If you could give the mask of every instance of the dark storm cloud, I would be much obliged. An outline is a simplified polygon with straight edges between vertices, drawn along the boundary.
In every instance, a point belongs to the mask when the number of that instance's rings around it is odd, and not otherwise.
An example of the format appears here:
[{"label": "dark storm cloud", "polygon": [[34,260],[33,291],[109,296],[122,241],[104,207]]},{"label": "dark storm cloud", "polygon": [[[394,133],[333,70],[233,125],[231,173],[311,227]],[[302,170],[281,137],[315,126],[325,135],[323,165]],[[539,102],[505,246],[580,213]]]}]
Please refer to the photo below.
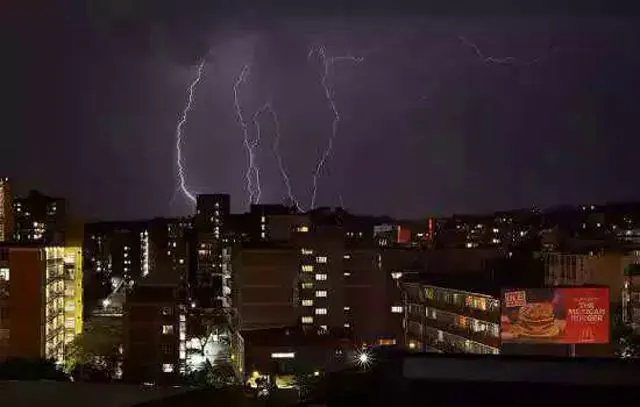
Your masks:
[{"label": "dark storm cloud", "polygon": [[[242,210],[247,198],[245,187],[246,154],[233,105],[232,84],[244,64],[252,63],[251,75],[240,90],[242,108],[254,134],[252,114],[270,100],[280,118],[281,150],[296,196],[308,206],[313,172],[331,133],[332,114],[321,86],[322,65],[318,58],[306,59],[310,46],[323,44],[330,55],[364,56],[363,64],[335,63],[329,77],[341,119],[332,154],[319,178],[319,204],[337,205],[341,196],[349,210],[409,216],[574,202],[637,198],[632,164],[638,144],[637,104],[640,37],[635,19],[610,16],[573,17],[565,14],[531,17],[468,13],[385,12],[374,5],[367,10],[336,6],[314,13],[314,9],[283,12],[261,6],[241,7],[234,2],[96,1],[53,14],[28,28],[14,25],[22,46],[13,48],[18,63],[9,67],[7,93],[15,103],[6,128],[11,138],[0,172],[14,178],[20,191],[30,187],[66,196],[79,214],[94,217],[124,218],[186,213],[189,205],[175,190],[175,125],[186,99],[185,89],[195,73],[194,65],[208,54],[208,62],[183,137],[188,186],[197,192],[231,192],[235,210]],[[286,192],[272,150],[275,128],[269,114],[261,116],[262,139],[256,155],[261,168],[264,201],[281,202]],[[513,57],[507,64],[484,61],[477,50],[485,56]]]}]

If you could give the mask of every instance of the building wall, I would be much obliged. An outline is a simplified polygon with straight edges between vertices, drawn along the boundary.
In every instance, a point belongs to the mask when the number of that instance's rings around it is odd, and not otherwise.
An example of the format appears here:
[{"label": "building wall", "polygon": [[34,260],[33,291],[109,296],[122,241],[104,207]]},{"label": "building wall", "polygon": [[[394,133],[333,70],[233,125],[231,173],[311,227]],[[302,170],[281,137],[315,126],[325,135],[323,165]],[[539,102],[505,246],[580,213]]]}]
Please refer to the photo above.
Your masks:
[{"label": "building wall", "polygon": [[11,240],[13,236],[14,221],[13,210],[13,205],[11,187],[8,178],[0,178],[0,242],[3,242]]},{"label": "building wall", "polygon": [[620,254],[599,254],[595,255],[581,254],[566,254],[557,252],[543,254],[545,269],[545,283],[550,286],[563,285],[604,285],[610,287],[611,304],[620,304],[622,300],[622,292],[624,287],[625,271],[630,264],[640,263],[640,257]]},{"label": "building wall", "polygon": [[5,250],[0,250],[0,359],[1,359],[9,355],[10,337],[10,305],[9,301],[10,277],[10,271],[8,261],[8,252]]},{"label": "building wall", "polygon": [[298,314],[298,308],[294,301],[298,272],[298,251],[292,248],[243,248],[238,250],[234,260],[234,270],[235,294],[234,303],[240,315],[239,330],[295,325]]},{"label": "building wall", "polygon": [[135,298],[128,301],[125,317],[125,347],[124,380],[133,382],[171,383],[175,381],[180,370],[180,340],[179,307],[174,299],[170,289],[164,288],[157,289],[153,287],[145,287],[143,292],[138,292]]},{"label": "building wall", "polygon": [[45,255],[42,250],[35,248],[9,248],[8,253],[8,260],[10,272],[9,308],[10,312],[9,322],[10,336],[10,357],[37,358],[44,356],[45,345],[44,340],[44,293],[45,271]]},{"label": "building wall", "polygon": [[303,325],[312,326],[319,330],[330,329],[343,329],[348,320],[344,310],[345,305],[344,294],[344,268],[343,264],[345,243],[344,232],[341,228],[329,226],[315,225],[307,231],[295,233],[294,241],[300,251],[299,273],[300,277],[300,293],[299,298],[302,311],[300,317],[300,321]]},{"label": "building wall", "polygon": [[344,289],[345,322],[349,324],[352,333],[356,340],[368,343],[384,343],[389,344],[402,342],[402,315],[393,311],[398,309],[391,308],[395,305],[401,306],[400,292],[391,272],[384,267],[384,255],[377,249],[346,250],[343,261],[344,267],[343,275]]}]

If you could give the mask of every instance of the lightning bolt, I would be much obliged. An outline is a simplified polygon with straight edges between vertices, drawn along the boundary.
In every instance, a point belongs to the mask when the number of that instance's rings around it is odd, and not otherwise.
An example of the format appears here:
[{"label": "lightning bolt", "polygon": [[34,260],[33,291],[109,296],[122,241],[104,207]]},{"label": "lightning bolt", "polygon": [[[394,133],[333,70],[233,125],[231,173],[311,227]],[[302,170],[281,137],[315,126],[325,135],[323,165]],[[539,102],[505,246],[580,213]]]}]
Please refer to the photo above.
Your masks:
[{"label": "lightning bolt", "polygon": [[242,109],[240,105],[238,88],[245,83],[250,70],[250,64],[245,64],[240,73],[234,82],[233,88],[234,98],[234,104],[238,121],[242,130],[244,140],[243,143],[247,152],[248,162],[246,176],[249,205],[260,202],[261,192],[259,170],[255,162],[255,149],[259,142],[259,134],[257,135],[256,140],[252,142],[250,139],[248,126],[243,114]]},{"label": "lightning bolt", "polygon": [[196,198],[193,193],[188,190],[185,177],[185,169],[182,151],[183,133],[183,128],[187,120],[188,114],[191,110],[193,105],[195,89],[201,80],[206,63],[206,59],[203,59],[201,63],[198,65],[197,74],[187,89],[188,100],[182,112],[176,128],[176,160],[177,174],[179,182],[178,190],[182,192],[184,196],[194,204],[196,203]]},{"label": "lightning bolt", "polygon": [[461,42],[462,42],[469,47],[473,49],[476,55],[484,61],[482,62],[501,64],[508,64],[513,63],[517,60],[513,57],[509,56],[499,58],[490,56],[485,56],[485,55],[476,44],[468,40],[466,37],[460,36],[459,38]]},{"label": "lightning bolt", "polygon": [[280,126],[277,114],[271,102],[266,102],[260,109],[256,111],[253,117],[253,121],[256,129],[257,138],[260,139],[261,130],[259,118],[263,113],[268,112],[270,113],[275,127],[275,136],[272,151],[276,158],[280,172],[287,190],[288,197],[295,206],[298,211],[302,212],[302,210],[299,203],[293,194],[290,179],[285,168],[283,160],[280,151]]},{"label": "lightning bolt", "polygon": [[351,55],[328,57],[324,46],[317,46],[311,48],[308,54],[309,59],[315,54],[319,55],[323,69],[321,79],[321,84],[324,90],[326,98],[333,114],[332,130],[326,147],[316,167],[313,177],[313,188],[310,209],[314,209],[315,207],[317,192],[317,184],[320,173],[333,148],[333,143],[337,133],[338,125],[341,119],[340,115],[333,96],[333,90],[329,82],[329,77],[331,69],[336,62],[348,61],[354,63],[362,63],[363,57],[355,57]]}]

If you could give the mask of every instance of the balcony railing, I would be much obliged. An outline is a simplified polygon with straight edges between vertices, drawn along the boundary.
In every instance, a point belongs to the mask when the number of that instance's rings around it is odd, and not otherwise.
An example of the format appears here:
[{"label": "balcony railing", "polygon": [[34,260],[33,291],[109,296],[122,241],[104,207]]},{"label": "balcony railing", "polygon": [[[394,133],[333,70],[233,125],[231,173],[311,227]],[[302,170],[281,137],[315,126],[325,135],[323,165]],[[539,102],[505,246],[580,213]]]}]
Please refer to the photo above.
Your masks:
[{"label": "balcony railing", "polygon": [[474,331],[469,327],[465,328],[460,326],[435,319],[424,318],[424,325],[433,328],[469,339],[489,346],[499,348],[501,342],[499,337],[497,337],[486,331]]},{"label": "balcony railing", "polygon": [[451,312],[460,315],[472,317],[479,320],[498,323],[500,319],[500,309],[495,309],[481,310],[476,308],[472,308],[467,306],[452,304],[444,301],[432,300],[427,300],[424,301],[423,305],[430,308],[439,309]]}]

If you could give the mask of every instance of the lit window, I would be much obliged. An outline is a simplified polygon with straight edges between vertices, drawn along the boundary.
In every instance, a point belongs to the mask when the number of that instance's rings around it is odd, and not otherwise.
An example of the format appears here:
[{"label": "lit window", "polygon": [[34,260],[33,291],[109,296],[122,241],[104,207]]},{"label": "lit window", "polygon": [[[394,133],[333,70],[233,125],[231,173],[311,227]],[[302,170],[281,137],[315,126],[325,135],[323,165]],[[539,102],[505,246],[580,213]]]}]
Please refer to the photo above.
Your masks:
[{"label": "lit window", "polygon": [[75,319],[73,318],[66,318],[65,321],[65,328],[71,329],[75,328]]},{"label": "lit window", "polygon": [[179,264],[184,264],[184,259],[180,258],[182,259],[179,259]]},{"label": "lit window", "polygon": [[350,328],[350,323],[344,323],[344,328]]},{"label": "lit window", "polygon": [[265,216],[261,216],[261,221],[263,224],[266,220],[266,217]]},{"label": "lit window", "polygon": [[0,281],[4,280],[5,281],[9,281],[10,272],[9,268],[3,267],[4,268],[0,268]]},{"label": "lit window", "polygon": [[171,307],[163,307],[162,310],[162,315],[172,315],[172,311],[173,311]]},{"label": "lit window", "polygon": [[301,322],[304,324],[309,324],[313,323],[313,317],[311,316],[304,316],[301,318]]},{"label": "lit window", "polygon": [[301,249],[301,254],[304,255],[313,255],[313,250],[304,248]]},{"label": "lit window", "polygon": [[351,272],[345,272],[343,273],[344,277],[348,277],[351,276]]},{"label": "lit window", "polygon": [[313,306],[313,300],[309,299],[306,299],[302,300],[302,306]]},{"label": "lit window", "polygon": [[403,311],[403,307],[401,306],[392,306],[391,308],[391,312],[394,313],[402,313]]},{"label": "lit window", "polygon": [[327,313],[327,309],[325,308],[316,308],[315,310],[315,314],[318,315],[326,315]]},{"label": "lit window", "polygon": [[315,292],[315,296],[318,297],[327,297],[327,291],[325,290],[319,290]]},{"label": "lit window", "polygon": [[345,306],[344,305],[343,310],[347,312],[350,311],[350,306]]},{"label": "lit window", "polygon": [[402,276],[402,272],[392,272],[391,274],[392,278],[396,280],[401,278]]},{"label": "lit window", "polygon": [[297,227],[297,232],[300,232],[305,233],[309,231],[309,230],[308,226],[304,225]]},{"label": "lit window", "polygon": [[303,282],[302,284],[302,288],[305,289],[309,289],[313,288],[313,283],[311,282]]},{"label": "lit window", "polygon": [[326,325],[320,325],[321,332],[322,331],[326,331],[328,330],[328,326]]},{"label": "lit window", "polygon": [[317,274],[316,273],[315,278],[317,281],[322,281],[327,280],[327,274]]},{"label": "lit window", "polygon": [[316,263],[323,264],[323,263],[327,263],[327,257],[325,256],[320,256],[316,257]]},{"label": "lit window", "polygon": [[174,370],[174,365],[169,363],[164,363],[162,366],[162,371],[165,373],[172,373]]},{"label": "lit window", "polygon": [[301,269],[302,269],[303,272],[313,272],[314,268],[313,265],[302,265]]},{"label": "lit window", "polygon": [[351,255],[350,254],[346,254],[342,257],[346,260],[347,260],[351,259]]},{"label": "lit window", "polygon": [[163,325],[162,328],[162,333],[166,335],[170,335],[173,334],[174,329],[173,325]]},{"label": "lit window", "polygon": [[277,359],[283,358],[284,359],[290,359],[295,358],[295,353],[293,352],[278,352],[276,353],[272,353],[271,356],[272,358]]},{"label": "lit window", "polygon": [[264,238],[262,239],[266,238],[266,236],[265,232],[261,232],[261,238]]}]

